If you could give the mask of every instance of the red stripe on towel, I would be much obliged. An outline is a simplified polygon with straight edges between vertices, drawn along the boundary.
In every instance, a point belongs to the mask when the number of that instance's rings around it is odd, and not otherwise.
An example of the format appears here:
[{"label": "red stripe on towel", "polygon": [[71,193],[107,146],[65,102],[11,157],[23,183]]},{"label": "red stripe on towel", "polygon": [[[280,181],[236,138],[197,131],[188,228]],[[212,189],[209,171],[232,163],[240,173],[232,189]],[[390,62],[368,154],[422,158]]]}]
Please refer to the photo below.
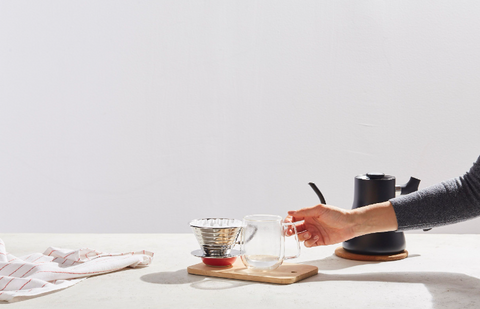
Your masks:
[{"label": "red stripe on towel", "polygon": [[12,278],[4,287],[2,290],[0,290],[1,291],[2,291],[16,278]]},{"label": "red stripe on towel", "polygon": [[28,283],[32,281],[32,279],[31,279],[23,285],[19,290],[22,290]]},{"label": "red stripe on towel", "polygon": [[32,270],[38,266],[39,265],[34,265],[36,266],[31,267],[28,271],[21,276],[21,278],[25,277],[26,275],[27,274]]},{"label": "red stripe on towel", "polygon": [[27,264],[25,263],[23,264],[10,274],[8,275],[10,276],[20,269],[21,268]]}]

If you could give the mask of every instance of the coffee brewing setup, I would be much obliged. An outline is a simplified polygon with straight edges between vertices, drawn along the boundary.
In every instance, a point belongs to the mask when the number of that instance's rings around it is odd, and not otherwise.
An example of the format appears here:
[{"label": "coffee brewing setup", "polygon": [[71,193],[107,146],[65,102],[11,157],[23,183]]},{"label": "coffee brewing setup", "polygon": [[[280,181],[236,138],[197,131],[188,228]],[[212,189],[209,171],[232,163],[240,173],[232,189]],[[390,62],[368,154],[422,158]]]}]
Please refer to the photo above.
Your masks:
[{"label": "coffee brewing setup", "polygon": [[[270,215],[250,215],[241,220],[226,218],[207,218],[191,220],[190,226],[201,249],[193,250],[191,254],[202,259],[202,263],[190,266],[186,269],[190,274],[282,284],[290,284],[314,275],[318,273],[318,267],[309,265],[284,263],[284,260],[292,259],[300,256],[300,248],[297,231],[294,223],[285,223],[280,216]],[[372,261],[390,261],[402,259],[408,256],[405,239],[403,232],[384,232],[365,235],[345,241],[335,252],[338,257],[355,260]],[[387,201],[399,194],[408,194],[418,190],[420,180],[412,177],[405,185],[396,185],[394,176],[377,173],[368,173],[355,177],[354,200],[352,209]],[[287,228],[294,230],[294,236],[297,246],[297,255],[285,256],[285,237]],[[309,183],[322,204],[326,204],[324,196],[314,183]],[[241,257],[241,262],[236,258]]]},{"label": "coffee brewing setup", "polygon": [[[245,266],[251,270],[256,271],[269,271],[278,268],[285,260],[297,258],[300,254],[300,244],[295,224],[284,222],[281,216],[264,214],[260,215],[249,215],[244,217],[243,222],[237,219],[219,218],[209,218],[193,220],[190,225],[199,244],[201,249],[192,251],[192,255],[202,258],[203,263],[210,266],[230,266],[235,262],[236,258],[240,256]],[[294,232],[297,251],[295,255],[289,256],[285,256],[285,235],[288,228],[291,228]],[[238,245],[241,249],[234,249]]]},{"label": "coffee brewing setup", "polygon": [[[190,266],[186,269],[190,274],[279,284],[291,284],[314,275],[318,273],[318,267],[309,265],[288,263],[284,263],[284,260],[292,259],[298,257],[300,253],[300,245],[296,231],[295,223],[284,223],[282,217],[274,215],[248,215],[241,221],[236,219],[220,218],[208,218],[194,220],[189,223],[200,247],[191,254],[202,259],[202,263]],[[285,235],[288,228],[294,229],[297,249],[296,255],[285,256]],[[241,257],[241,261],[236,258]]]}]

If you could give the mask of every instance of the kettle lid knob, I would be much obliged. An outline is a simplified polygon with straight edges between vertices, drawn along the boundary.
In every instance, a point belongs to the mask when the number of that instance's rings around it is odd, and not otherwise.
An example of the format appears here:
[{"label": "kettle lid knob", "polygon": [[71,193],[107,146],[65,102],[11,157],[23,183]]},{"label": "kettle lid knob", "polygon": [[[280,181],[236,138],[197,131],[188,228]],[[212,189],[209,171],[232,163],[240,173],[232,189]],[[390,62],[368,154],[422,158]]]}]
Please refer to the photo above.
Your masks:
[{"label": "kettle lid knob", "polygon": [[381,179],[385,177],[385,174],[383,173],[367,173],[366,176],[371,179]]}]

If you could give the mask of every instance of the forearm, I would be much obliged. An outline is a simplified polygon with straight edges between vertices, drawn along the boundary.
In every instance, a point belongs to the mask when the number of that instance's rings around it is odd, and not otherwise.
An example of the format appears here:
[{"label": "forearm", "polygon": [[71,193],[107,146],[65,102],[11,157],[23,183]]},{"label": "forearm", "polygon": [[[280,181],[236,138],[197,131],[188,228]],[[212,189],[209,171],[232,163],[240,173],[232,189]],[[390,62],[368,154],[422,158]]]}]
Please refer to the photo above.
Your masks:
[{"label": "forearm", "polygon": [[450,224],[462,221],[476,217],[480,215],[480,157],[467,174],[460,177],[445,181],[435,185],[413,193],[395,198],[390,200],[397,217],[399,230],[421,229],[428,228]]},{"label": "forearm", "polygon": [[353,228],[356,237],[367,234],[382,232],[393,231],[397,230],[398,226],[396,215],[392,205],[389,201],[361,207],[351,210],[352,220],[354,225]]}]

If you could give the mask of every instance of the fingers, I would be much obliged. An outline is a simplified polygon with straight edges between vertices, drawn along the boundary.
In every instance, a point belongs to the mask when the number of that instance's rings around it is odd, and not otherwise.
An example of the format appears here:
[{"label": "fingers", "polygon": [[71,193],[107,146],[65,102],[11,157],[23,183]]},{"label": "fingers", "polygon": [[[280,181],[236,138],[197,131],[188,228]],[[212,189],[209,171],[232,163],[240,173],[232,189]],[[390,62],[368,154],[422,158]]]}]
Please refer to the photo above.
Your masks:
[{"label": "fingers", "polygon": [[[297,231],[298,231],[297,235],[300,242],[304,242],[304,243],[306,247],[311,247],[319,245],[316,243],[319,238],[319,236],[318,235],[314,235],[312,239],[312,231],[309,231],[305,226],[305,225],[304,221],[301,222],[295,223]],[[295,234],[292,228],[288,228],[286,235],[291,236]]]},{"label": "fingers", "polygon": [[[307,229],[305,226],[304,220],[300,222],[294,222],[297,233],[298,234],[299,234],[307,230]],[[287,236],[291,236],[295,234],[294,230],[292,226],[289,226],[286,233]]]},{"label": "fingers", "polygon": [[314,235],[313,237],[308,239],[304,241],[304,245],[307,247],[311,247],[318,246],[317,241],[318,241],[320,237],[318,235]]},{"label": "fingers", "polygon": [[312,236],[310,232],[307,231],[299,234],[298,233],[298,237],[299,241],[303,241],[303,242],[310,239]]},{"label": "fingers", "polygon": [[[294,222],[297,229],[298,235],[298,240],[304,242],[305,247],[313,247],[320,245],[316,242],[320,239],[320,237],[315,230],[309,229],[307,227],[304,220],[309,217],[316,217],[321,215],[325,211],[325,206],[321,204],[311,207],[305,208],[295,211],[288,211],[288,215],[285,220],[285,222]],[[287,231],[287,235],[290,236],[294,234],[293,230],[290,226]]]},{"label": "fingers", "polygon": [[[304,221],[295,222],[298,220],[296,220],[291,216],[287,216],[284,220],[285,223],[291,223],[295,224],[295,226],[297,233],[298,234],[306,230],[306,228],[304,222]],[[291,236],[295,234],[293,228],[290,224],[286,232],[286,236]]]},{"label": "fingers", "polygon": [[284,222],[287,223],[292,223],[293,221],[293,217],[289,215],[285,217]]},{"label": "fingers", "polygon": [[[311,239],[312,235],[310,231],[306,230],[302,230],[302,231],[297,233],[298,239],[300,242],[304,242],[310,239]],[[294,231],[293,233],[292,229],[289,229],[287,233],[287,236],[291,236],[294,235]],[[300,224],[303,225],[303,222]],[[298,227],[297,230],[298,232]]]},{"label": "fingers", "polygon": [[[300,242],[304,242],[305,247],[312,247],[320,245],[316,242],[321,238],[317,235],[312,235],[312,232],[306,229],[303,221],[297,225],[298,236],[298,239]],[[287,232],[287,236],[291,236],[294,235],[293,229],[289,229]]]},{"label": "fingers", "polygon": [[320,245],[316,242],[321,238],[317,235],[311,235],[313,234],[309,231],[304,231],[306,232],[300,233],[298,235],[298,239],[300,242],[304,242],[305,247],[311,247],[318,246]]}]

